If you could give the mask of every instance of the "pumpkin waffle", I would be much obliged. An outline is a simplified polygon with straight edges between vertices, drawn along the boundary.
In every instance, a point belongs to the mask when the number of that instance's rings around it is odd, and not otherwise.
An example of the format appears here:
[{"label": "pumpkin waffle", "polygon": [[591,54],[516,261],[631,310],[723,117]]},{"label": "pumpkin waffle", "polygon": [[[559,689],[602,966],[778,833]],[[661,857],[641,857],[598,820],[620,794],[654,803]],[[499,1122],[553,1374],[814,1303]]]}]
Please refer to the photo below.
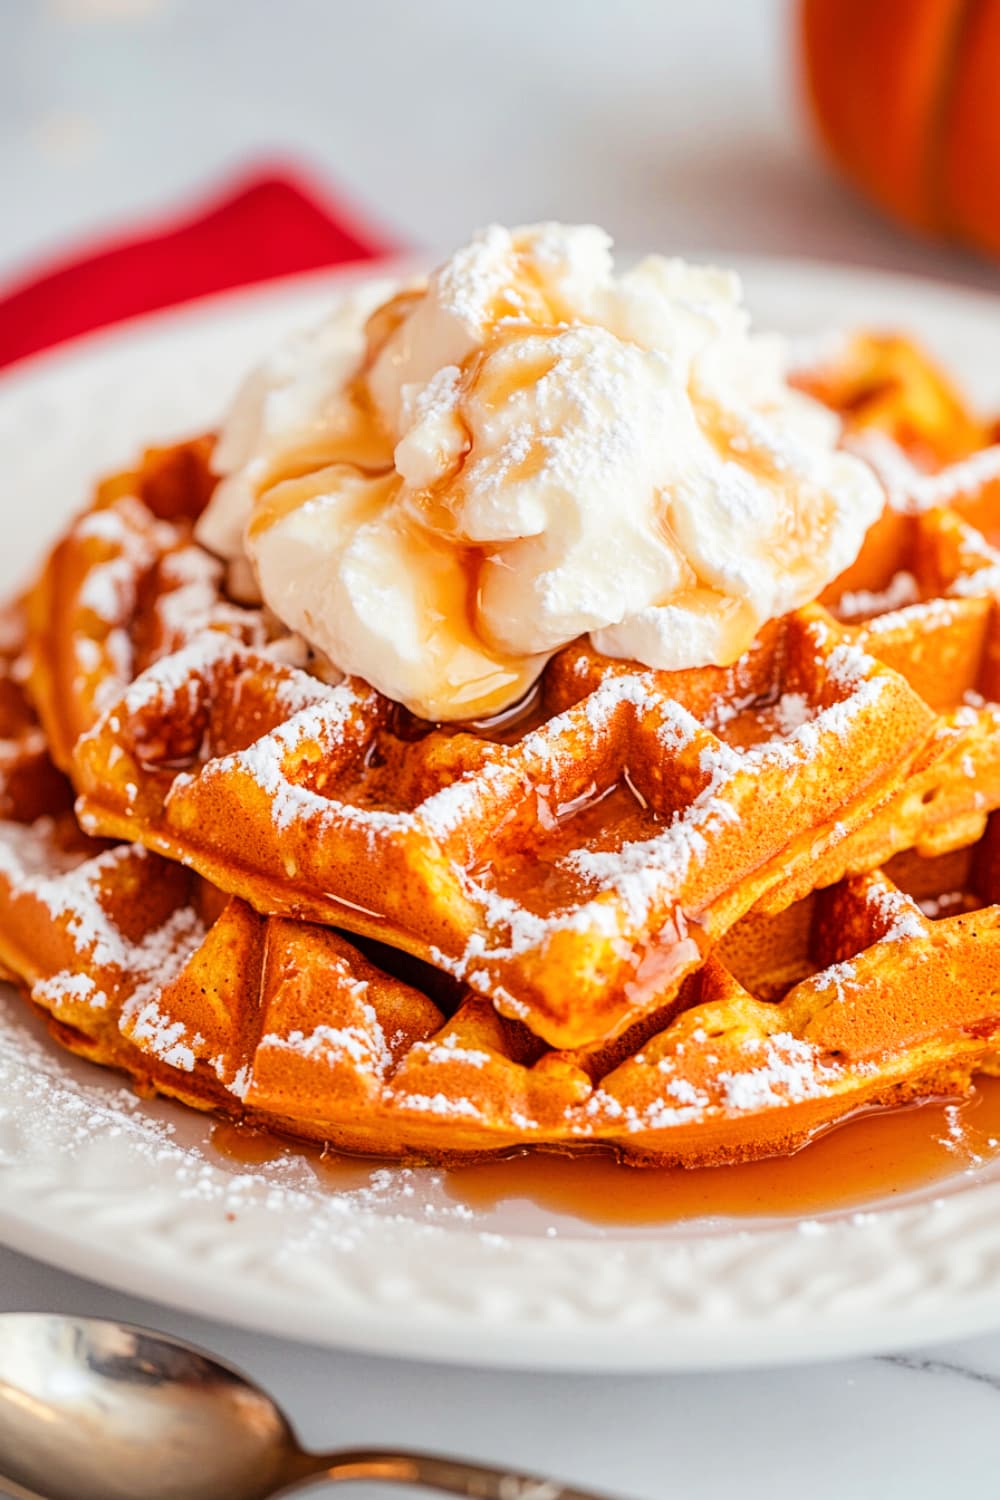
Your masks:
[{"label": "pumpkin waffle", "polygon": [[211,440],[201,439],[167,448],[147,450],[138,469],[114,475],[99,485],[92,506],[49,553],[37,583],[27,596],[31,693],[47,735],[52,757],[65,771],[70,768],[75,742],[148,663],[176,651],[197,633],[215,628],[261,644],[268,633],[260,611],[243,611],[222,598],[223,565],[191,541],[192,523],[207,502],[214,482],[208,468]]},{"label": "pumpkin waffle", "polygon": [[25,655],[25,621],[20,604],[0,609],[0,818],[32,820],[47,813],[68,811],[73,800],[70,785],[51,763],[45,736],[25,689],[27,666]]},{"label": "pumpkin waffle", "polygon": [[[310,671],[301,647],[257,609],[240,608],[224,595],[221,568],[190,542],[190,521],[211,489],[202,444],[151,452],[138,472],[110,481],[53,552],[31,599],[33,690],[58,757],[73,770],[87,830],[132,839],[186,862],[265,912],[329,921],[414,952],[466,979],[554,1046],[598,1043],[665,1001],[720,933],[773,884],[809,867],[830,842],[858,824],[894,789],[932,718],[903,680],[855,650],[829,615],[809,608],[770,628],[737,671],[677,674],[607,671],[569,705],[549,701],[561,676],[558,657],[524,717],[493,735],[445,732],[418,724],[362,683],[327,683]],[[772,817],[775,778],[790,793],[786,818]]]},{"label": "pumpkin waffle", "polygon": [[[895,790],[934,718],[901,675],[859,651],[827,612],[807,607],[767,630],[737,671],[667,674],[634,669],[606,671],[568,706],[551,699],[563,674],[557,657],[521,722],[508,720],[499,737],[423,726],[357,679],[332,684],[275,654],[289,638],[262,645],[263,615],[225,603],[182,647],[153,660],[75,744],[72,768],[86,830],[131,839],[187,864],[264,912],[328,922],[408,950],[465,980],[552,1045],[577,1047],[602,1041],[663,1002],[727,927],[775,883],[803,872]],[[81,557],[76,589],[89,600],[90,518],[84,517],[63,544],[63,556]],[[114,630],[122,629],[138,585],[115,599]],[[64,564],[61,607],[70,622],[79,617]],[[45,578],[38,613],[45,615],[58,590]],[[148,590],[138,625],[162,607]],[[774,818],[775,787],[782,787],[783,817]]]},{"label": "pumpkin waffle", "polygon": [[[0,956],[60,1043],[90,1060],[126,1070],[142,1088],[340,1150],[448,1162],[532,1145],[572,1151],[611,1147],[633,1162],[695,1165],[786,1152],[858,1108],[963,1088],[973,1071],[1000,1067],[1000,905],[1000,823],[974,847],[933,861],[917,857],[806,898],[777,918],[747,917],[682,987],[675,1008],[603,1052],[554,1052],[486,1001],[457,986],[447,996],[434,970],[414,961],[405,980],[385,970],[401,958],[389,950],[366,954],[330,928],[259,915],[240,899],[223,897],[186,869],[132,844],[88,851],[62,821],[42,820],[32,826],[0,823]],[[436,1000],[419,987],[424,980],[436,986]]]},{"label": "pumpkin waffle", "polygon": [[[973,1070],[996,1066],[998,834],[985,815],[996,804],[993,504],[989,455],[945,474],[885,473],[890,502],[858,561],[823,602],[768,627],[735,669],[669,674],[641,672],[577,646],[555,658],[525,715],[474,733],[443,732],[411,720],[362,684],[323,682],[296,641],[226,595],[220,568],[190,543],[190,522],[210,489],[202,447],[150,454],[139,473],[113,480],[53,555],[32,601],[32,688],[61,760],[79,780],[90,825],[179,855],[269,915],[136,845],[98,851],[66,821],[0,829],[0,953],[64,1043],[165,1093],[344,1149],[448,1160],[535,1143],[562,1150],[610,1145],[632,1160],[697,1163],[786,1151],[855,1108],[962,1087]],[[963,455],[946,447],[947,420],[932,401],[908,403],[909,448],[924,461]],[[286,917],[306,912],[428,956],[462,983],[392,950]],[[885,403],[853,424],[892,429]],[[914,845],[886,869],[840,879]]]},{"label": "pumpkin waffle", "polygon": [[934,470],[954,463],[989,447],[997,438],[997,423],[980,419],[969,407],[954,383],[917,343],[901,334],[864,331],[838,341],[831,352],[794,373],[793,383],[838,413],[848,434],[860,432],[882,434],[923,470]]}]

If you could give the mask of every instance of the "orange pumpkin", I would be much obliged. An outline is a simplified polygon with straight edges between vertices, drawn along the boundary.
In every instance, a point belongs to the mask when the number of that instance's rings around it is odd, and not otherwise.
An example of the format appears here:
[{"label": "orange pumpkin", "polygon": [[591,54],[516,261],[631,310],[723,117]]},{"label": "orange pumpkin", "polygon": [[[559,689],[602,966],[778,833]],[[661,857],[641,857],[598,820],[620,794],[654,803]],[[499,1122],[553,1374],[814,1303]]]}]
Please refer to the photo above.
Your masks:
[{"label": "orange pumpkin", "polygon": [[962,240],[1000,254],[1000,0],[801,0],[801,37],[807,89],[816,121],[830,154],[845,176],[893,216],[926,232]]}]

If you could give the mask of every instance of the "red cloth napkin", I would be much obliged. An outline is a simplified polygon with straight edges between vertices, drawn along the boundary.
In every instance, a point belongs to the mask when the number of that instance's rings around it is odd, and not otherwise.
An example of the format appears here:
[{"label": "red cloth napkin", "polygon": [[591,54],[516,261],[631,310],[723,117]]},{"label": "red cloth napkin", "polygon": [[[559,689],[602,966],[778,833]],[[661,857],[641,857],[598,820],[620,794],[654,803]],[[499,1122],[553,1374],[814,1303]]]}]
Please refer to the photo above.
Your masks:
[{"label": "red cloth napkin", "polygon": [[230,288],[324,266],[369,259],[392,252],[396,248],[376,233],[362,228],[347,214],[325,204],[294,174],[266,172],[245,178],[191,212],[137,233],[129,232],[48,265],[43,272],[14,285],[0,301],[0,366],[77,335],[129,317]]}]

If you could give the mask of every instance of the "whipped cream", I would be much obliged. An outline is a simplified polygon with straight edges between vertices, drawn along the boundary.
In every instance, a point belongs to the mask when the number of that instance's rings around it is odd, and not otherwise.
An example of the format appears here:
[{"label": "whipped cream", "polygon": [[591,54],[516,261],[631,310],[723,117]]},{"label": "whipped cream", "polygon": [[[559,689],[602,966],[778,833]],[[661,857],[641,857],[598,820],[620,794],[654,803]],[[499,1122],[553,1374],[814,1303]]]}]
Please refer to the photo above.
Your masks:
[{"label": "whipped cream", "polygon": [[813,598],[852,561],[884,502],[881,485],[863,459],[838,449],[839,422],[832,413],[786,384],[781,341],[751,332],[735,274],[653,255],[616,276],[608,237],[596,227],[541,226],[484,231],[429,277],[386,298],[386,286],[367,286],[344,301],[323,326],[290,342],[248,380],[232,407],[214,456],[222,481],[198,531],[203,544],[232,560],[248,557],[268,607],[345,672],[357,674],[428,720],[470,719],[498,712],[523,694],[556,649],[587,632],[598,650],[664,670],[729,663],[744,651],[763,622]]}]

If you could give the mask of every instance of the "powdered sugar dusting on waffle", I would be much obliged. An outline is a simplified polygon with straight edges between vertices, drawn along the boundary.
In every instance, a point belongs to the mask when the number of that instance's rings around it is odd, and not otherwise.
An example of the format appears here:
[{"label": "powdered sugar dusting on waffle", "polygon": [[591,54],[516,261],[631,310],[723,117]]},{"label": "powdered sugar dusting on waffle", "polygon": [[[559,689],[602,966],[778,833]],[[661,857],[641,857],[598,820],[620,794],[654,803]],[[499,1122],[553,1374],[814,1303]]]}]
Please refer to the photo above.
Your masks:
[{"label": "powdered sugar dusting on waffle", "polygon": [[101,620],[110,624],[119,623],[135,610],[138,581],[155,563],[163,550],[170,546],[174,539],[173,529],[163,522],[152,521],[144,506],[136,498],[126,497],[117,501],[113,506],[88,512],[75,524],[74,535],[80,541],[94,540],[114,549],[112,556],[89,567],[77,598],[79,605],[90,610]]},{"label": "powdered sugar dusting on waffle", "polygon": [[1000,598],[1000,553],[996,553],[997,561],[985,565],[971,574],[957,578],[951,586],[950,591],[953,595],[960,597],[989,597]]},{"label": "powdered sugar dusting on waffle", "polygon": [[595,731],[605,728],[612,712],[622,703],[630,703],[641,712],[655,710],[662,703],[662,695],[655,691],[655,679],[650,673],[636,674],[624,674],[608,678],[584,701],[584,708],[588,722]]},{"label": "powdered sugar dusting on waffle", "polygon": [[[330,800],[289,777],[289,763],[306,745],[315,744],[326,752],[343,743],[347,729],[370,700],[367,696],[359,695],[347,681],[329,689],[311,679],[303,679],[302,684],[287,688],[293,702],[300,690],[304,699],[312,698],[283,724],[245,749],[211,764],[205,774],[224,775],[233,767],[248,774],[272,799],[274,822],[283,829],[300,817],[331,812]],[[344,804],[337,803],[338,812]]]},{"label": "powdered sugar dusting on waffle", "polygon": [[137,498],[124,497],[108,508],[90,511],[76,523],[73,534],[76,541],[97,540],[114,549],[112,556],[89,567],[77,596],[78,605],[88,609],[106,624],[122,626],[134,615],[141,579],[159,566],[159,590],[151,607],[165,634],[160,650],[172,650],[207,628],[230,627],[264,639],[261,612],[241,609],[228,603],[222,595],[223,565],[198,545],[182,543],[183,532],[165,521],[155,520]]},{"label": "powdered sugar dusting on waffle", "polygon": [[873,616],[882,616],[918,601],[920,597],[919,586],[914,574],[902,568],[894,574],[884,589],[878,591],[856,590],[843,593],[837,601],[836,610],[838,617],[847,620],[860,619]]},{"label": "powdered sugar dusting on waffle", "polygon": [[985,448],[934,473],[927,473],[914,465],[901,447],[884,433],[869,429],[851,435],[845,444],[869,462],[885,486],[890,506],[897,510],[916,512],[949,505],[962,495],[978,493],[985,485],[1000,480],[1000,444]]},{"label": "powdered sugar dusting on waffle", "polygon": [[163,649],[172,649],[208,629],[231,628],[263,645],[265,633],[263,617],[261,612],[229,604],[222,596],[223,565],[197,545],[187,545],[168,552],[162,559],[160,566],[161,591],[156,598],[154,611],[164,633]]},{"label": "powdered sugar dusting on waffle", "polygon": [[383,1076],[392,1060],[374,1009],[369,1006],[366,1010],[367,1028],[356,1025],[334,1026],[322,1024],[307,1032],[297,1029],[284,1034],[268,1033],[262,1038],[261,1047],[286,1050],[308,1059],[318,1058],[326,1062],[335,1063],[345,1057],[360,1067],[370,1067]]},{"label": "powdered sugar dusting on waffle", "polygon": [[113,505],[88,511],[75,523],[74,532],[78,538],[99,540],[113,546],[131,549],[146,541],[141,556],[147,556],[151,547],[156,550],[169,546],[175,534],[167,523],[153,519],[137,497],[126,496],[117,500]]},{"label": "powdered sugar dusting on waffle", "polygon": [[349,966],[343,958],[335,958],[329,966],[329,977],[351,1001],[360,1017],[358,1021],[334,1025],[325,1021],[307,1031],[297,1028],[282,1032],[268,1032],[262,1038],[260,1047],[289,1051],[308,1059],[318,1059],[331,1064],[346,1060],[363,1069],[369,1069],[380,1078],[385,1078],[393,1067],[393,1056],[375,1005],[369,997],[369,980],[352,977]]},{"label": "powdered sugar dusting on waffle", "polygon": [[[146,710],[183,700],[182,694],[193,704],[198,681],[216,664],[239,654],[241,647],[229,637],[219,632],[208,632],[157,661],[131,683],[122,699],[122,707],[127,715],[140,715]],[[100,722],[88,737],[98,737],[104,725]]]},{"label": "powdered sugar dusting on waffle", "polygon": [[480,1049],[463,1046],[456,1035],[449,1034],[431,1043],[419,1044],[427,1061],[440,1064],[460,1063],[480,1069],[488,1065],[491,1060],[490,1054]]},{"label": "powdered sugar dusting on waffle", "polygon": [[805,693],[790,691],[784,693],[777,699],[769,713],[779,733],[788,737],[813,719],[816,711]]},{"label": "powdered sugar dusting on waffle", "polygon": [[591,736],[604,736],[608,731],[615,715],[624,703],[641,712],[663,715],[663,742],[666,748],[680,749],[700,730],[697,721],[678,704],[666,703],[653,689],[653,679],[647,674],[624,674],[606,679],[576,707],[568,709],[544,726],[527,734],[517,748],[517,762],[508,763],[503,756],[435,793],[422,804],[419,814],[420,825],[441,839],[456,831],[512,782],[528,787],[542,781],[563,763],[573,761],[573,743],[579,731],[581,714]]},{"label": "powdered sugar dusting on waffle", "polygon": [[[436,948],[431,949],[432,960],[438,967],[497,996],[499,988],[479,966],[486,959],[509,958],[539,948],[555,930],[615,938],[621,931],[620,919],[611,906],[598,900],[586,900],[576,907],[545,916],[532,912],[519,902],[463,874],[463,888],[466,895],[481,908],[490,932],[474,931],[469,935],[464,952],[455,959]],[[520,1008],[510,994],[502,993],[505,1008],[526,1017],[530,1014],[526,1006]]]},{"label": "powdered sugar dusting on waffle", "polygon": [[728,1069],[718,1074],[718,1081],[723,1086],[726,1108],[736,1112],[751,1112],[764,1108],[787,1105],[820,1095],[836,1077],[838,1070],[823,1062],[812,1045],[787,1033],[778,1033],[763,1040],[751,1037],[743,1045],[743,1050],[754,1063],[747,1071],[737,1072]]},{"label": "powdered sugar dusting on waffle", "polygon": [[619,1098],[601,1088],[597,1088],[581,1111],[585,1119],[576,1123],[576,1133],[584,1137],[589,1132],[588,1121],[612,1121],[627,1133],[638,1133],[648,1129],[665,1130],[698,1122],[711,1110],[700,1103],[688,1105],[673,1105],[662,1099],[649,1101],[642,1110],[633,1105],[623,1105]]},{"label": "powdered sugar dusting on waffle", "polygon": [[747,753],[747,760],[754,759],[761,765],[789,768],[796,763],[814,761],[831,735],[844,742],[849,740],[858,716],[871,710],[883,695],[891,691],[891,680],[888,674],[877,669],[875,661],[854,645],[838,645],[830,654],[828,665],[828,680],[846,696],[818,711],[813,718],[802,720],[785,739],[753,747]]},{"label": "powdered sugar dusting on waffle", "polygon": [[857,688],[868,679],[875,670],[877,665],[873,657],[854,644],[843,643],[834,647],[827,660],[827,673],[829,680],[837,686],[849,691]]},{"label": "powdered sugar dusting on waffle", "polygon": [[197,1032],[192,1035],[181,1021],[167,1019],[154,999],[143,1004],[129,1007],[123,1017],[130,1038],[170,1067],[189,1073],[194,1071],[196,1060],[195,1048],[204,1047],[204,1038]]},{"label": "powdered sugar dusting on waffle", "polygon": [[127,961],[126,951],[115,937],[99,898],[100,872],[113,868],[124,857],[146,858],[146,851],[120,846],[84,863],[43,846],[39,851],[31,839],[35,830],[4,822],[0,827],[0,870],[20,890],[34,897],[55,917],[65,919],[67,930],[80,951],[99,967],[123,967]]},{"label": "powdered sugar dusting on waffle", "polygon": [[675,815],[673,821],[649,839],[627,843],[620,848],[609,850],[576,849],[567,854],[561,864],[603,891],[614,891],[621,900],[631,921],[639,925],[647,919],[652,906],[680,886],[692,862],[706,855],[710,839],[717,836],[724,824],[738,821],[738,810],[719,794],[745,768],[742,756],[724,745],[702,750],[699,763],[709,780],[686,811]]},{"label": "powdered sugar dusting on waffle", "polygon": [[696,718],[680,704],[669,700],[656,706],[656,712],[659,720],[658,737],[665,750],[676,752],[683,750],[697,737],[701,730],[701,726]]},{"label": "powdered sugar dusting on waffle", "polygon": [[[419,817],[420,825],[438,838],[445,839],[465,826],[475,817],[489,797],[498,795],[516,773],[502,759],[480,767],[475,776],[462,777],[436,792],[421,804]],[[413,827],[416,820],[410,812],[394,815],[399,820],[396,826]]]},{"label": "powdered sugar dusting on waffle", "polygon": [[834,992],[838,1003],[844,1003],[848,991],[857,984],[858,978],[856,966],[853,962],[845,960],[827,967],[817,978],[817,982],[821,982],[824,987],[831,988]]},{"label": "powdered sugar dusting on waffle", "polygon": [[446,1118],[460,1118],[479,1120],[482,1116],[482,1111],[474,1101],[460,1096],[454,1097],[441,1092],[431,1095],[407,1092],[402,1098],[403,1107],[419,1112],[433,1114]]},{"label": "powdered sugar dusting on waffle", "polygon": [[[90,967],[149,979],[157,988],[177,969],[203,938],[206,931],[190,908],[183,907],[173,913],[164,925],[149,932],[139,941],[127,942],[107,913],[101,899],[101,878],[124,862],[144,863],[152,857],[142,847],[122,845],[88,859],[63,852],[55,841],[52,826],[45,819],[30,827],[6,822],[0,823],[0,871],[18,892],[36,898],[57,920],[62,920],[81,958]],[[47,996],[84,998],[83,976],[71,970],[48,980]],[[86,992],[99,1007],[106,1003],[103,993],[92,985]]]},{"label": "powdered sugar dusting on waffle", "polygon": [[927,937],[927,927],[915,902],[897,888],[882,884],[872,884],[867,893],[867,899],[886,923],[886,927],[881,936],[880,941],[904,942],[918,941]]},{"label": "powdered sugar dusting on waffle", "polygon": [[64,971],[37,982],[32,989],[32,997],[38,1004],[57,1007],[69,1000],[96,1010],[106,1009],[110,1003],[108,995],[98,987],[91,977],[82,973]]},{"label": "powdered sugar dusting on waffle", "polygon": [[[572,851],[562,862],[563,866],[602,891],[615,893],[621,901],[631,921],[637,924],[645,920],[654,902],[664,897],[686,873],[692,861],[705,855],[708,847],[706,835],[714,830],[713,814],[709,811],[702,822],[680,819],[654,838],[625,845],[619,849],[607,851],[582,849]],[[734,810],[727,808],[728,817],[735,819]]]},{"label": "powdered sugar dusting on waffle", "polygon": [[[865,620],[863,628],[867,635],[876,638],[893,632],[917,622],[924,628],[946,629],[953,624],[963,606],[957,603],[954,598],[942,597],[902,606]],[[963,579],[958,579],[951,590],[952,595],[962,593]],[[977,587],[972,592],[978,596],[987,591]]]},{"label": "powdered sugar dusting on waffle", "polygon": [[113,622],[127,616],[134,609],[136,575],[132,560],[126,557],[117,557],[90,569],[77,597],[78,606],[89,610],[104,622]]}]

